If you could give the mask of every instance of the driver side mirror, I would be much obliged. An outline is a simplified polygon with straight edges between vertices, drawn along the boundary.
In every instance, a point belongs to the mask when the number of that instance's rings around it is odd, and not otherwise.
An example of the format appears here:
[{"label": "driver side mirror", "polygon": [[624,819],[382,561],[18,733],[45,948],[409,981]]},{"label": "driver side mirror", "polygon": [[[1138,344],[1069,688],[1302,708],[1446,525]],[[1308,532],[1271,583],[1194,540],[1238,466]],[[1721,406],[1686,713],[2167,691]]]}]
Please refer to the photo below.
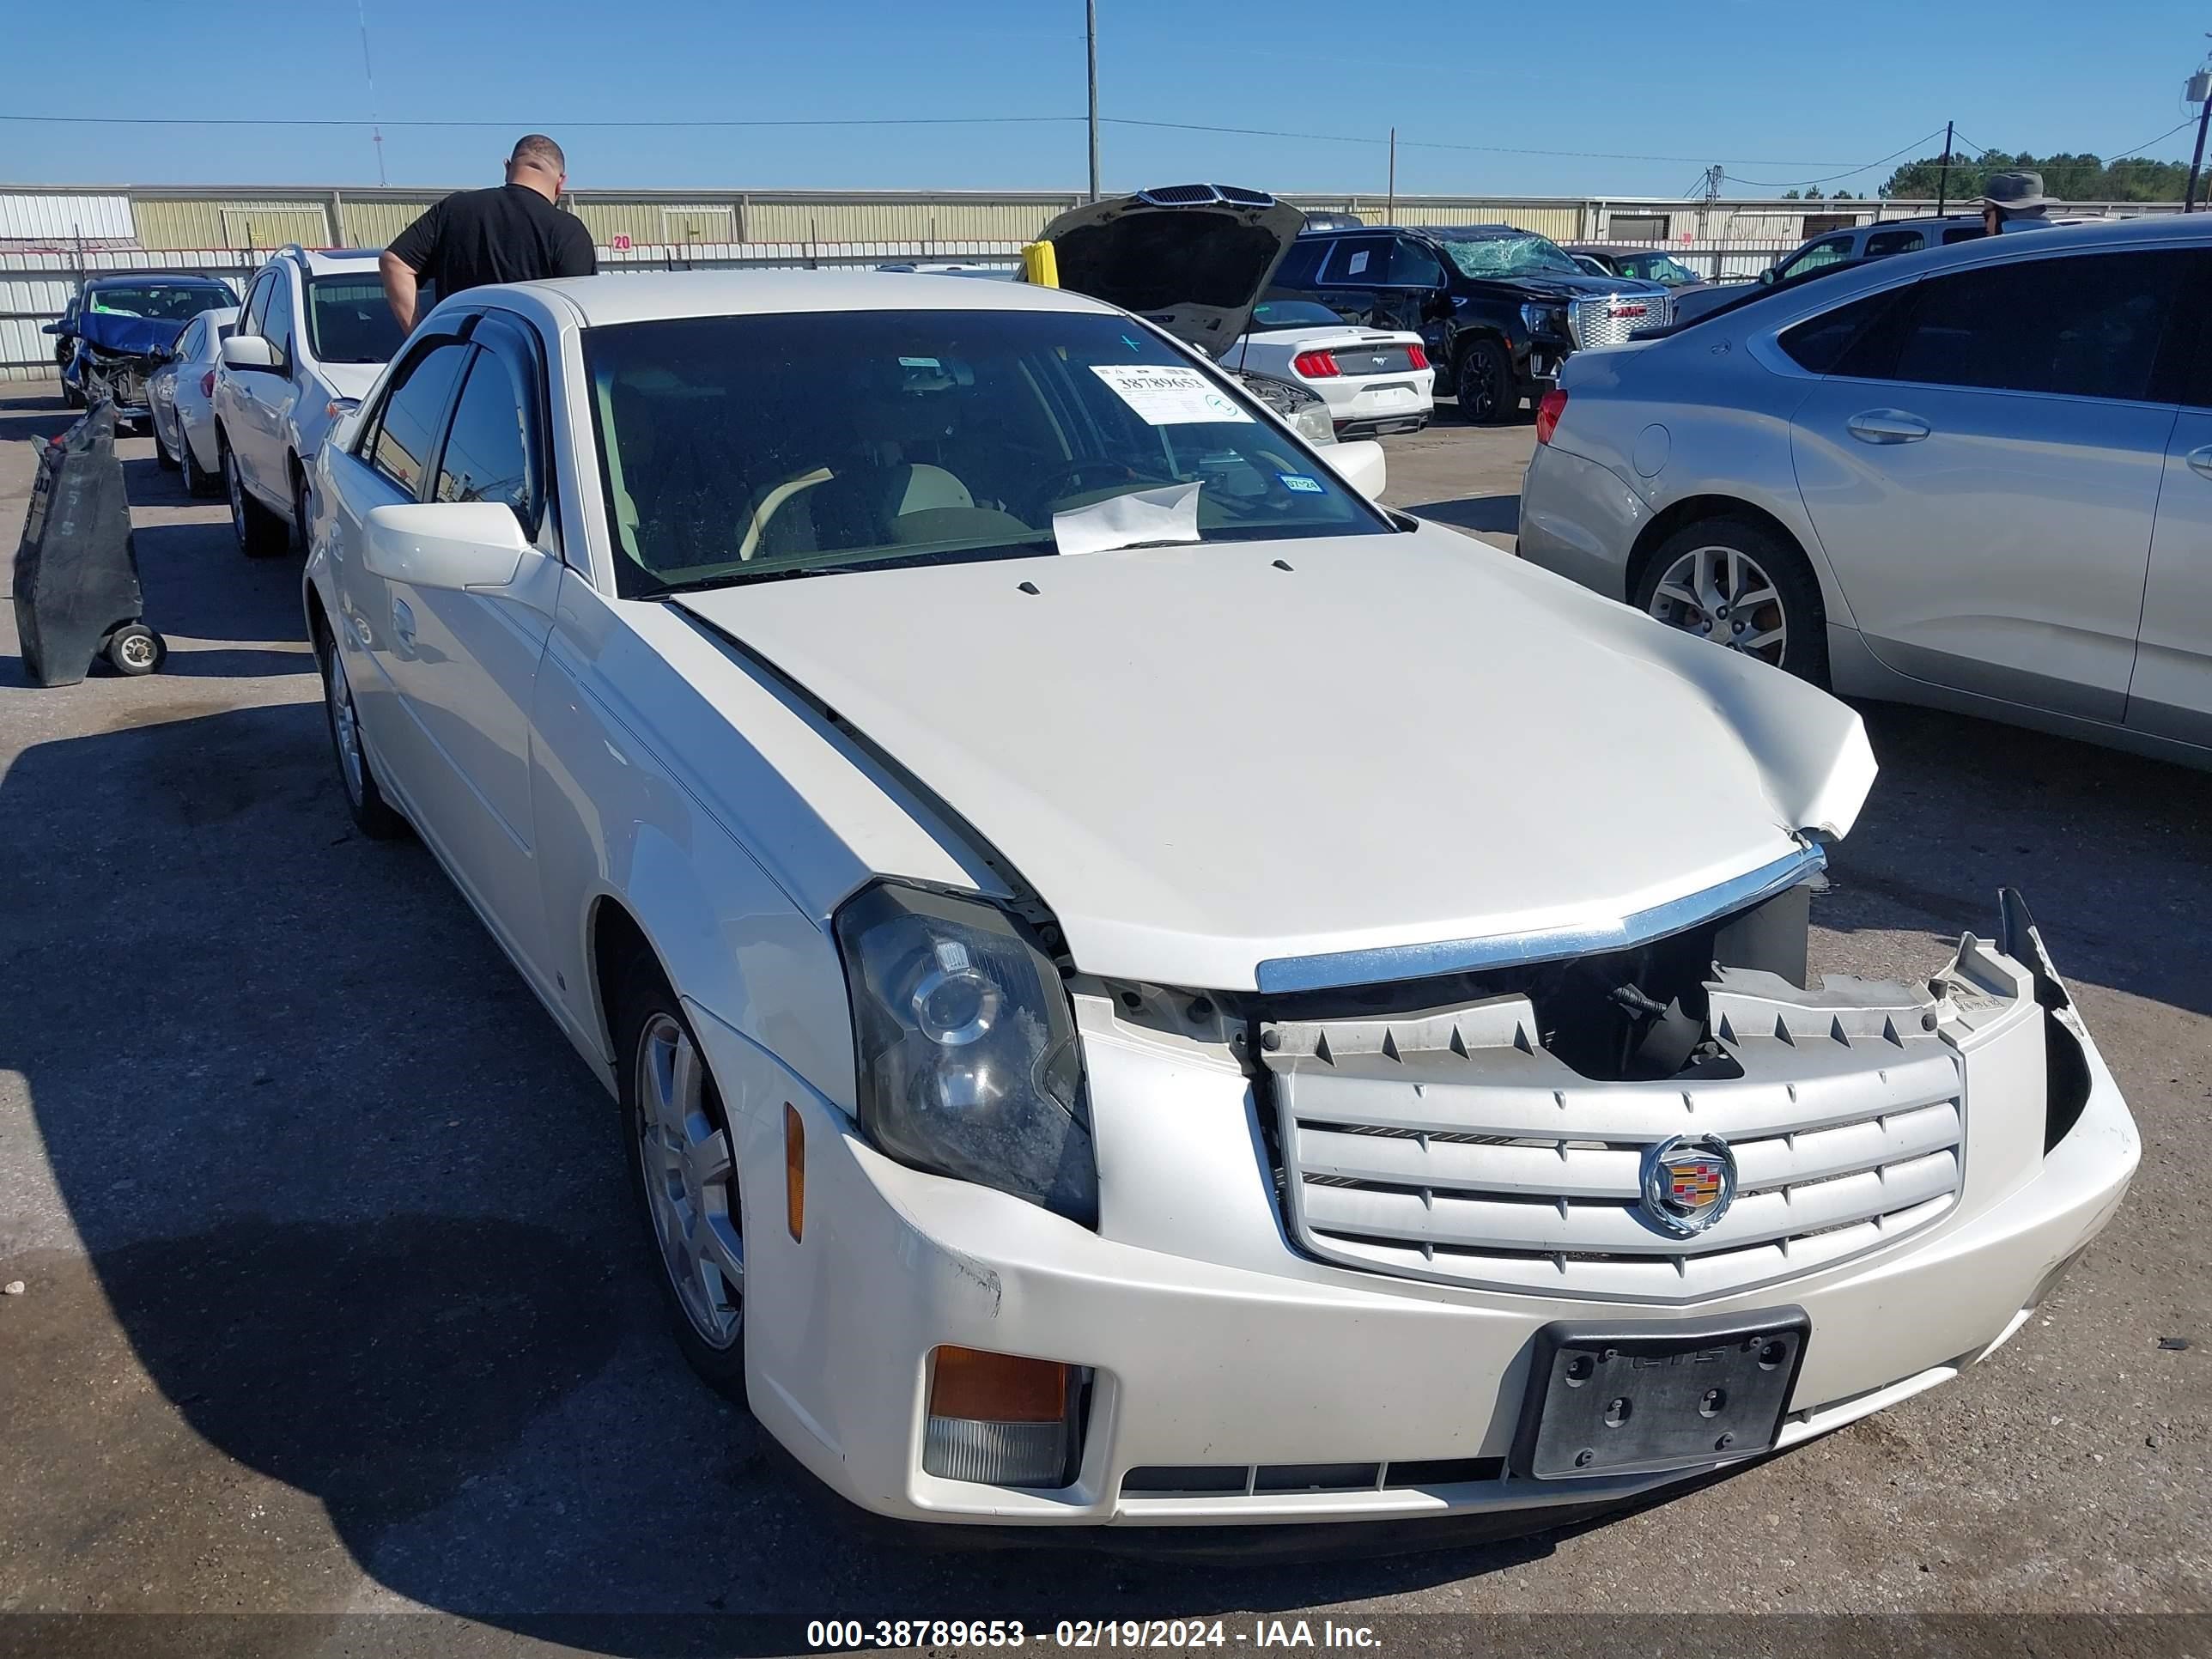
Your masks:
[{"label": "driver side mirror", "polygon": [[491,501],[389,504],[371,509],[365,525],[363,563],[371,574],[422,588],[444,590],[501,587],[513,582],[526,554],[534,551],[511,507]]},{"label": "driver side mirror", "polygon": [[279,369],[275,347],[266,337],[243,334],[234,334],[222,343],[221,360],[225,366],[236,370],[276,372]]},{"label": "driver side mirror", "polygon": [[1381,443],[1372,440],[1339,442],[1321,451],[1340,479],[1348,486],[1370,501],[1377,500],[1387,487],[1387,456]]}]

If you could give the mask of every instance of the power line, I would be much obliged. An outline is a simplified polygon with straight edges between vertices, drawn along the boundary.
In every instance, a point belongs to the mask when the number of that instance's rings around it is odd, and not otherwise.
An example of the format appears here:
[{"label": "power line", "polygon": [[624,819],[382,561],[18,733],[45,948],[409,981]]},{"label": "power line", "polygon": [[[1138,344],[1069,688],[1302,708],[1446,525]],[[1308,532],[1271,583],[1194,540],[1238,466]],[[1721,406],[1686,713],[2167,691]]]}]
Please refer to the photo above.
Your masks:
[{"label": "power line", "polygon": [[1937,130],[1881,158],[1843,172],[1816,179],[1792,181],[1760,181],[1743,179],[1732,174],[1723,175],[1729,181],[1759,188],[1796,188],[1821,185],[1868,172],[1890,162],[1932,141],[1943,130]]}]

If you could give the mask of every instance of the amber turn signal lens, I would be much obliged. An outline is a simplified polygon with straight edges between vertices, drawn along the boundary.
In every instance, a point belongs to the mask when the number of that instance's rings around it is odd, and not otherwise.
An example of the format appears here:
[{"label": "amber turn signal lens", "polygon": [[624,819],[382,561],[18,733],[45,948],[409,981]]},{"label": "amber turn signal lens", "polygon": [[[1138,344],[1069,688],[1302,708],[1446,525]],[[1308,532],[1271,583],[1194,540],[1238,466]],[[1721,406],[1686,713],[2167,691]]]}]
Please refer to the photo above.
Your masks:
[{"label": "amber turn signal lens", "polygon": [[794,1243],[803,1237],[805,1186],[805,1134],[803,1122],[793,1104],[787,1103],[784,1110],[785,1152],[787,1229]]},{"label": "amber turn signal lens", "polygon": [[1069,1369],[1066,1364],[947,1346],[935,1349],[929,1415],[993,1423],[1059,1423],[1067,1411]]}]

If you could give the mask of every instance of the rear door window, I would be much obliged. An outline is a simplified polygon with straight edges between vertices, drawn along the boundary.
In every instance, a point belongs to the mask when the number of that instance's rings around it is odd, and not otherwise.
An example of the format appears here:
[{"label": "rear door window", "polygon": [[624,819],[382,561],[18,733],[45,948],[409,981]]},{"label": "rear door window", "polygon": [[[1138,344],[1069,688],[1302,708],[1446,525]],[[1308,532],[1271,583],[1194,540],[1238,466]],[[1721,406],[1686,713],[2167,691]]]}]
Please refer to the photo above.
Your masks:
[{"label": "rear door window", "polygon": [[1443,285],[1444,276],[1441,262],[1429,247],[1410,238],[1402,236],[1393,239],[1387,282],[1395,288],[1433,289]]},{"label": "rear door window", "polygon": [[1923,232],[1916,229],[1871,233],[1865,240],[1864,257],[1870,258],[1886,257],[1919,250],[1927,246]]},{"label": "rear door window", "polygon": [[1337,243],[1322,270],[1323,285],[1375,286],[1386,282],[1393,238],[1383,236],[1346,237]]}]

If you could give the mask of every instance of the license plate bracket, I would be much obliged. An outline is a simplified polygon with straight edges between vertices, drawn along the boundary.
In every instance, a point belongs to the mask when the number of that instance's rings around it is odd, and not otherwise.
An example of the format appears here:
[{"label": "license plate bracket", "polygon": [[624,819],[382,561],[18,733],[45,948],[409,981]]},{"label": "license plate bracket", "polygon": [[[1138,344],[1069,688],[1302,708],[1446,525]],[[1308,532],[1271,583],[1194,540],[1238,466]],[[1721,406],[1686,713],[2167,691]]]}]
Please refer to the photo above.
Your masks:
[{"label": "license plate bracket", "polygon": [[1795,1386],[1809,1336],[1809,1319],[1802,1309],[1791,1307],[1674,1324],[1555,1322],[1537,1331],[1512,1462],[1516,1474],[1541,1480],[1660,1473],[1764,1452],[1772,1447]]}]

